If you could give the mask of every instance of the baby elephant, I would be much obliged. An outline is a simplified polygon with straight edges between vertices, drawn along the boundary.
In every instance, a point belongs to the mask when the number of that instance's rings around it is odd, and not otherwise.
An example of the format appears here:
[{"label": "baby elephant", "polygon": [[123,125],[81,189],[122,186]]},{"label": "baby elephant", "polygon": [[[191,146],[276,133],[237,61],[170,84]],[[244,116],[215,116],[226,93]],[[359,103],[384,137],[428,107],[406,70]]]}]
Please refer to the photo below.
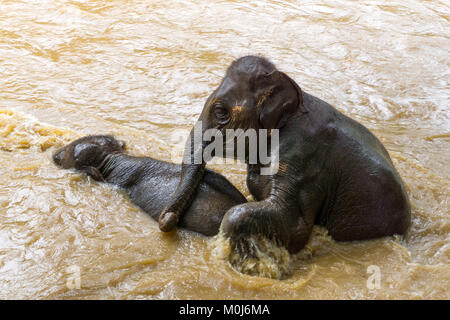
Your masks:
[{"label": "baby elephant", "polygon": [[[197,124],[191,132],[188,142],[179,185],[159,219],[160,229],[167,232],[181,218],[202,177],[207,160],[202,153],[212,146],[211,139],[204,139],[198,143],[195,132],[200,126],[202,135],[211,129],[219,130],[223,137],[224,148],[228,148],[226,141],[237,141],[228,133],[237,131],[270,132],[267,146],[272,143],[272,133],[278,133],[279,140],[273,137],[276,147],[269,165],[250,156],[260,155],[261,144],[252,143],[258,149],[251,153],[247,147],[242,158],[247,164],[247,186],[255,201],[233,207],[225,216],[221,228],[232,243],[233,251],[242,251],[243,257],[249,253],[240,249],[254,236],[276,241],[293,253],[299,252],[308,242],[314,224],[323,225],[335,240],[346,241],[363,240],[405,233],[410,223],[411,210],[408,195],[402,180],[384,146],[367,128],[342,113],[326,102],[302,90],[295,81],[265,58],[256,56],[245,56],[234,61],[228,68],[222,81],[207,99]],[[274,169],[272,175],[265,174],[268,168]],[[235,142],[233,146],[235,151],[239,145]]]},{"label": "baby elephant", "polygon": [[[175,190],[180,179],[181,171],[181,166],[147,157],[137,157],[128,155],[123,152],[125,143],[107,135],[94,135],[80,138],[54,152],[53,159],[58,166],[67,169],[73,168],[87,174],[96,180],[109,183],[122,188],[127,192],[133,203],[149,214],[153,219],[158,220],[160,212],[167,206],[171,193]],[[207,169],[193,201],[178,225],[189,230],[209,236],[217,235],[224,214],[233,206],[247,202],[244,196],[224,177],[218,173]]]}]

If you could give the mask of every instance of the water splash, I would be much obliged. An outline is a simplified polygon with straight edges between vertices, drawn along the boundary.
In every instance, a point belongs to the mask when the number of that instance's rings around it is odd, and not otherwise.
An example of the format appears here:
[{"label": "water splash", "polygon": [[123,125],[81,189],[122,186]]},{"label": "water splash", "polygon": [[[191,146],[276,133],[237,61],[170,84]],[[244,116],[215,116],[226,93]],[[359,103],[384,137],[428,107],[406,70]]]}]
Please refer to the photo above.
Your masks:
[{"label": "water splash", "polygon": [[214,239],[212,243],[213,249],[213,255],[218,258],[228,261],[234,269],[242,273],[255,276],[277,279],[283,279],[289,276],[292,269],[291,256],[286,248],[273,241],[259,235],[253,235],[247,238],[240,239],[238,243],[232,244],[229,239],[221,231]]},{"label": "water splash", "polygon": [[28,149],[36,146],[40,151],[44,151],[53,146],[59,147],[78,136],[76,133],[68,129],[55,127],[38,121],[36,118],[28,114],[18,111],[0,108],[0,150],[11,152],[18,149]]}]

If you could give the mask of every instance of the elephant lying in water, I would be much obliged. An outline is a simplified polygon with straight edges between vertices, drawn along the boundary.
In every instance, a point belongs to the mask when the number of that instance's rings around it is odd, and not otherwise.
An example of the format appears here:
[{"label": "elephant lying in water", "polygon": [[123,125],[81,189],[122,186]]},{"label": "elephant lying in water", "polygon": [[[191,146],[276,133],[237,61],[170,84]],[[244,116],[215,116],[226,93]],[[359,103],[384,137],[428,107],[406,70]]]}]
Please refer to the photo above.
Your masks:
[{"label": "elephant lying in water", "polygon": [[[54,163],[66,169],[74,168],[87,174],[96,180],[106,182],[122,188],[127,192],[132,202],[157,220],[160,213],[167,204],[169,199],[168,195],[175,189],[180,179],[181,166],[147,157],[136,157],[123,153],[124,143],[115,139],[111,136],[98,135],[82,137],[56,151],[53,156]],[[207,169],[193,201],[180,221],[179,226],[208,236],[217,235],[224,214],[233,206],[247,202],[244,196],[224,177],[218,173]]]},{"label": "elephant lying in water", "polygon": [[[254,129],[279,130],[279,171],[271,175],[262,175],[261,170],[267,166],[260,163],[248,163],[249,155],[244,155],[247,166],[247,186],[256,201],[240,204],[230,209],[225,216],[221,228],[225,236],[230,240],[232,250],[242,256],[252,256],[252,244],[247,240],[254,236],[261,236],[286,248],[291,253],[298,253],[308,241],[314,224],[325,226],[334,239],[345,241],[370,239],[404,233],[410,224],[410,206],[408,196],[402,181],[382,143],[366,128],[343,114],[329,104],[305,92],[289,77],[263,57],[245,56],[233,62],[219,85],[208,98],[199,119],[203,132],[212,128],[219,130],[225,137],[227,129]],[[195,148],[195,132],[193,128],[185,154],[186,161],[182,167],[181,180],[167,207],[161,214],[159,221],[161,231],[169,231],[183,217],[185,210],[192,199],[197,186],[202,180],[206,164],[202,153],[212,142],[202,141],[199,148]],[[201,163],[194,163],[193,158],[202,159]]]}]

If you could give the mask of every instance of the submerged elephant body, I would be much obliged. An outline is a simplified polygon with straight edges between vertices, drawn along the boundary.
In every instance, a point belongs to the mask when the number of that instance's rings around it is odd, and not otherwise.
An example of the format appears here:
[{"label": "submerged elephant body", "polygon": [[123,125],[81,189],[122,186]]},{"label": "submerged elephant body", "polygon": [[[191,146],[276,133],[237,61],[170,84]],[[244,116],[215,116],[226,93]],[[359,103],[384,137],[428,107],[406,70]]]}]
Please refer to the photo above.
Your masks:
[{"label": "submerged elephant body", "polygon": [[[123,144],[109,136],[87,136],[74,141],[56,152],[53,157],[56,164],[66,169],[73,168],[86,173],[96,180],[101,181],[120,187],[126,191],[132,202],[158,221],[159,214],[168,203],[169,199],[168,195],[175,190],[180,179],[181,171],[181,166],[147,157],[135,157],[123,153]],[[206,170],[192,203],[180,221],[179,226],[208,236],[217,234],[224,215],[228,209],[236,205],[246,202],[245,197],[223,176],[211,170]]]},{"label": "submerged elephant body", "polygon": [[[247,56],[232,62],[218,88],[208,97],[199,119],[202,124],[202,136],[209,129],[216,129],[225,137],[228,129],[278,130],[279,144],[268,165],[259,160],[253,163],[247,149],[243,159],[247,164],[247,186],[255,201],[250,203],[223,177],[207,169],[203,151],[212,144],[203,139],[199,148],[194,128],[189,136],[182,166],[145,158],[132,157],[121,153],[122,149],[117,142],[105,142],[105,137],[83,138],[68,145],[54,157],[56,163],[64,167],[82,170],[94,178],[125,188],[132,201],[158,220],[160,229],[166,232],[178,225],[209,235],[216,234],[220,230],[230,244],[229,260],[233,264],[254,266],[265,246],[268,250],[262,256],[273,256],[270,246],[260,245],[270,243],[292,254],[300,251],[308,242],[314,224],[325,226],[332,238],[344,241],[363,240],[405,233],[410,223],[410,203],[403,183],[382,143],[365,127],[346,116],[324,101],[305,92],[288,76],[263,57]],[[276,139],[269,135],[268,144],[276,144]],[[265,175],[267,168],[277,168],[269,175]],[[232,152],[235,158],[240,152]],[[194,159],[203,159],[198,164]],[[175,191],[170,198],[171,189]]]},{"label": "submerged elephant body", "polygon": [[[225,134],[227,129],[254,129],[279,130],[278,172],[271,175],[261,175],[262,163],[247,163],[247,186],[256,201],[240,204],[230,209],[225,216],[221,228],[226,237],[230,240],[232,249],[243,256],[251,256],[252,248],[247,239],[255,235],[264,237],[288,249],[290,253],[299,252],[308,241],[314,224],[324,225],[336,240],[362,240],[405,233],[410,223],[410,205],[404,185],[386,150],[379,140],[365,127],[349,118],[327,103],[305,92],[287,75],[277,70],[273,64],[262,57],[247,56],[232,62],[219,86],[208,98],[199,119],[204,129],[215,128]],[[160,219],[160,229],[166,232],[174,219],[181,218],[203,174],[206,162],[199,164],[188,163],[183,165],[181,181],[168,206],[162,213]],[[196,156],[193,146],[186,158]]]},{"label": "submerged elephant body", "polygon": [[[298,240],[304,237],[302,242],[290,238],[288,247],[291,252],[298,252],[304,245],[314,224],[324,226],[335,240],[344,241],[363,240],[404,233],[410,223],[410,207],[406,190],[398,173],[395,169],[387,151],[376,137],[362,125],[344,115],[325,102],[302,91],[303,104],[309,112],[292,116],[290,125],[286,125],[280,133],[280,152],[279,172],[273,176],[262,176],[250,168],[247,178],[247,184],[254,197],[261,205],[265,199],[275,199],[279,197],[296,200],[291,204],[292,208],[285,207],[286,211],[296,212],[292,218],[292,225],[298,217],[303,220],[301,225],[297,224],[297,230],[285,230]],[[233,221],[231,228],[238,222]],[[241,206],[248,207],[249,203]],[[228,221],[224,228],[228,228]]]}]

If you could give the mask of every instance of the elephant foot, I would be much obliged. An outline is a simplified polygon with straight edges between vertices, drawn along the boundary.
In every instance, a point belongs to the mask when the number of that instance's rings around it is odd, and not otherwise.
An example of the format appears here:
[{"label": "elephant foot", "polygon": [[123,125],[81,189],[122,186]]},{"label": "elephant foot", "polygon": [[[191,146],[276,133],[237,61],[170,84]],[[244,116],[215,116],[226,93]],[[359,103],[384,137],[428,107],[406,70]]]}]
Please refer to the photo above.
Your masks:
[{"label": "elephant foot", "polygon": [[248,275],[280,279],[288,277],[291,270],[291,255],[287,247],[288,239],[286,236],[289,232],[283,224],[281,215],[272,211],[268,207],[262,208],[256,202],[239,205],[234,207],[227,213],[222,222],[218,243],[227,250],[223,250],[222,258],[227,259],[235,270]]},{"label": "elephant foot", "polygon": [[175,214],[177,213],[172,212],[168,211],[170,212],[164,212],[160,215],[159,220],[159,227],[161,231],[165,232],[169,232],[175,228],[178,223],[179,219],[179,215]]},{"label": "elephant foot", "polygon": [[241,273],[253,276],[263,277],[275,279],[284,279],[290,276],[292,267],[291,256],[286,248],[278,243],[262,236],[255,235],[244,237],[237,239],[232,239],[226,236],[222,232],[217,235],[213,245],[215,247],[213,251],[216,256],[229,262],[233,269]]},{"label": "elephant foot", "polygon": [[291,257],[287,249],[275,241],[260,235],[253,235],[251,236],[235,240],[230,243],[231,247],[231,251],[229,257],[229,261],[235,270],[248,275],[279,279],[283,279],[289,276],[291,267]]}]

